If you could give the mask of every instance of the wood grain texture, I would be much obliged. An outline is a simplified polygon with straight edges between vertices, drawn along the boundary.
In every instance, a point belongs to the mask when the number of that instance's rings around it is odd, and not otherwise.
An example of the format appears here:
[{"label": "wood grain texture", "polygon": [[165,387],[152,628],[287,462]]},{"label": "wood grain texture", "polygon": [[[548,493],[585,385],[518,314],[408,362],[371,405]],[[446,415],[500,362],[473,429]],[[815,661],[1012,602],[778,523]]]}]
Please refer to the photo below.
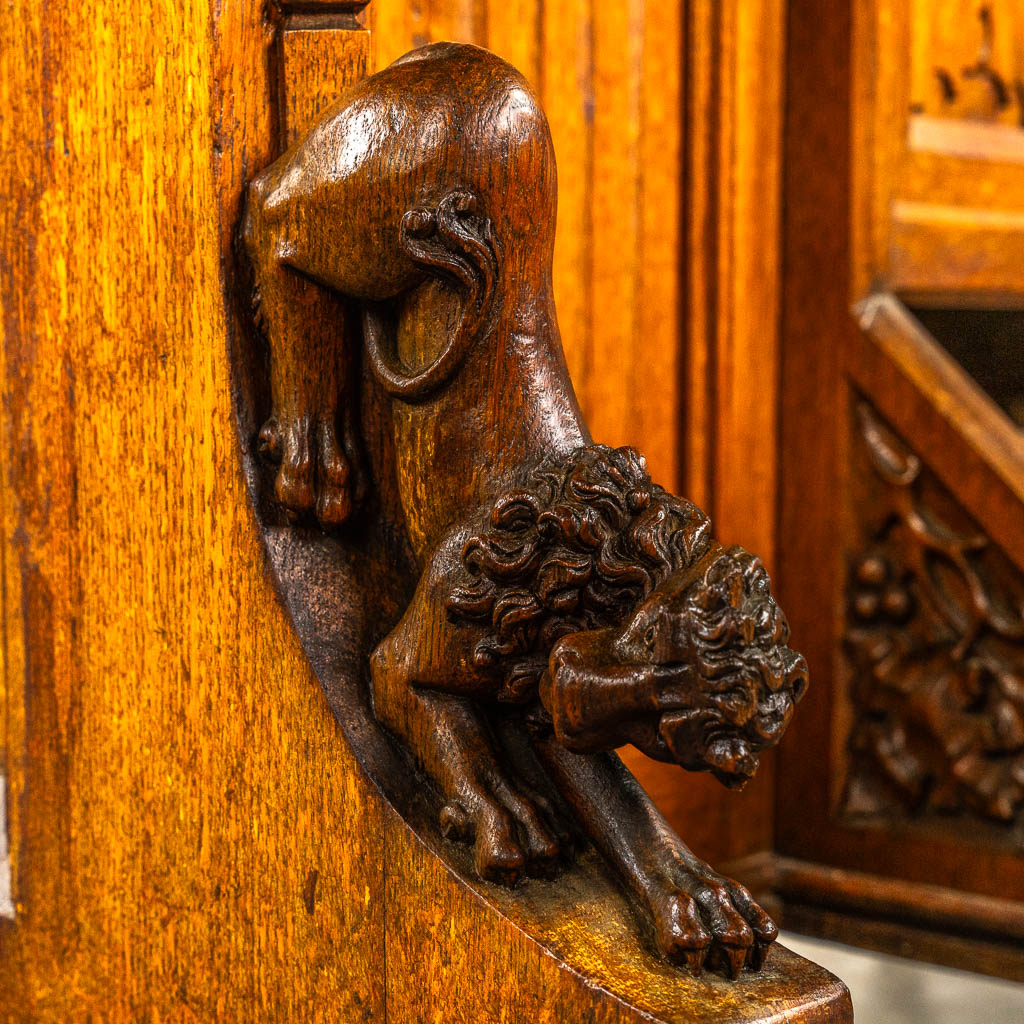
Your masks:
[{"label": "wood grain texture", "polygon": [[[273,582],[248,499],[232,406],[229,353],[238,348],[233,248],[243,186],[278,148],[272,30],[258,2],[196,3],[174,8],[144,2],[129,22],[115,6],[10,4],[0,20],[4,51],[27,56],[3,65],[2,161],[17,201],[4,205],[0,297],[6,340],[0,356],[4,674],[17,922],[0,922],[0,1019],[33,1022],[423,1019],[426,989],[396,989],[393,1013],[385,1007],[384,942],[411,926],[425,956],[416,979],[443,979],[444,948],[424,945],[417,918],[386,917],[383,895],[407,864],[419,866],[397,898],[416,904],[432,884],[462,916],[442,907],[436,921],[459,921],[469,943],[455,979],[480,977],[481,929],[495,926],[494,914],[426,855],[359,770],[303,655]],[[491,987],[459,988],[437,1019],[479,1019],[480,1006],[500,1006],[509,1019],[539,1019],[502,1006],[509,979],[522,971],[524,996],[564,986],[564,1008],[590,1005],[596,1020],[623,1020],[622,1003],[591,986],[509,925],[507,969],[483,976]],[[813,993],[789,1020],[848,1021],[848,996],[827,974],[780,949],[758,988],[745,989],[748,1018],[795,984]],[[709,1006],[720,1018],[739,996],[722,980],[718,996],[662,966],[675,984],[646,991],[642,973],[627,981],[648,1002],[680,994],[665,1019],[679,1019],[680,1007]],[[575,944],[576,962],[618,985],[616,974]],[[341,54],[336,67],[352,67],[357,56]],[[607,939],[609,964],[624,955]]]},{"label": "wood grain texture", "polygon": [[[271,583],[259,570],[265,556],[246,498],[231,407],[222,259],[229,251],[243,180],[273,152],[266,54],[272,41],[257,4],[145,4],[128,20],[116,5],[9,5],[2,14],[3,50],[27,56],[4,64],[4,174],[17,199],[4,205],[3,518],[5,659],[11,743],[7,762],[18,921],[0,936],[0,1018],[22,1020],[318,1020],[383,1016],[383,981],[371,965],[384,933],[380,900],[349,900],[351,892],[380,892],[380,812],[329,714]],[[334,966],[350,956],[354,969],[345,977]]]},{"label": "wood grain texture", "polygon": [[367,75],[370,41],[370,32],[331,27],[291,27],[287,23],[280,33],[280,125],[284,148],[289,146],[310,127],[325,106],[337,98],[343,83],[356,81]]}]

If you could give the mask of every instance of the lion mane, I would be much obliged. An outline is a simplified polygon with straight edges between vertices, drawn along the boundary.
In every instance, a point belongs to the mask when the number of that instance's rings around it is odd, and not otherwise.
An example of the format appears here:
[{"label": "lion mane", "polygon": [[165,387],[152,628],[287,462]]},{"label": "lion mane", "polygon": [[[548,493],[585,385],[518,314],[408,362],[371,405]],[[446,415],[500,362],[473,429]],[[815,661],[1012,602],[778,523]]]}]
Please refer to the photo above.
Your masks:
[{"label": "lion mane", "polygon": [[445,602],[450,620],[480,625],[484,634],[474,647],[473,662],[478,669],[503,673],[504,687],[497,699],[519,703],[532,696],[546,666],[548,653],[560,638],[573,632],[616,626],[670,574],[693,564],[710,546],[710,521],[699,508],[652,483],[643,456],[633,448],[595,445],[575,449],[570,455],[545,460],[534,470],[524,487],[504,492],[478,514],[463,547],[460,563],[462,573]]}]

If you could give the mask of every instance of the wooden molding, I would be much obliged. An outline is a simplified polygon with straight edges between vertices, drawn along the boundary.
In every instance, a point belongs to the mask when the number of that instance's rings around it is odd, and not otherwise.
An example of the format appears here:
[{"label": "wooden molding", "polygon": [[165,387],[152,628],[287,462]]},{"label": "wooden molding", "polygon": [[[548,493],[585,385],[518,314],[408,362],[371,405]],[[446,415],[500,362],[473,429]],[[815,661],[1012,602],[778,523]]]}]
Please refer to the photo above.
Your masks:
[{"label": "wooden molding", "polygon": [[733,541],[757,548],[773,568],[776,539],[778,344],[782,118],[785,41],[784,5],[778,0],[698,0],[690,6],[687,34],[690,46],[687,97],[688,138],[684,172],[686,220],[686,377],[684,443],[686,492],[708,507],[721,533]]},{"label": "wooden molding", "polygon": [[1016,563],[1024,567],[1024,522],[1019,516],[1007,515],[1007,510],[1024,501],[1024,451],[1019,430],[955,361],[917,321],[903,303],[892,294],[882,293],[869,298],[854,311],[861,329],[847,353],[846,370],[859,387],[878,401],[882,411],[907,432],[908,440],[926,455],[932,451],[952,451],[956,457],[937,460],[936,470],[945,483]]},{"label": "wooden molding", "polygon": [[832,867],[776,854],[764,854],[726,865],[726,869],[739,878],[780,916],[784,927],[887,952],[962,968],[970,964],[971,969],[1024,981],[1024,901],[973,894],[947,887],[910,882],[875,874]]}]

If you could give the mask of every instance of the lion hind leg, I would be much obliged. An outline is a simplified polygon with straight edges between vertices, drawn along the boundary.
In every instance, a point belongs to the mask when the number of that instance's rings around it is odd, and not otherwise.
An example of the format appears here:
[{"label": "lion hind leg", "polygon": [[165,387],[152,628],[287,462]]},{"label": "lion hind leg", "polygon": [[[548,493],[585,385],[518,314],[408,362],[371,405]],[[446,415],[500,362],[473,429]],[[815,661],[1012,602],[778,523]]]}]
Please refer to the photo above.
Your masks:
[{"label": "lion hind leg", "polygon": [[490,731],[478,707],[467,697],[443,691],[438,685],[421,685],[401,654],[419,648],[406,642],[401,624],[374,652],[371,664],[375,709],[378,719],[402,740],[426,772],[440,787],[446,800],[439,819],[443,833],[450,838],[473,843],[475,868],[482,879],[512,886],[523,873],[549,874],[562,849],[538,802],[520,790],[500,762]]}]

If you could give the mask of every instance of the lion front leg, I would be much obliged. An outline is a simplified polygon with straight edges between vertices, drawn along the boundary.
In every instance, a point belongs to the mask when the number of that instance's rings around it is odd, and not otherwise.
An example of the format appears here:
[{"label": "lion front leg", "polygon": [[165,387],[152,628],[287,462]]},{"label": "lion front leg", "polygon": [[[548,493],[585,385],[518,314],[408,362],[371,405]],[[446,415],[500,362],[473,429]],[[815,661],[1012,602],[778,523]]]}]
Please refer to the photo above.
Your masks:
[{"label": "lion front leg", "polygon": [[428,572],[400,625],[379,644],[370,661],[376,717],[406,745],[421,766],[441,788],[445,801],[439,824],[447,837],[473,843],[475,866],[480,878],[508,885],[514,884],[522,873],[549,874],[561,850],[547,817],[544,803],[538,798],[523,792],[500,757],[486,719],[474,698],[480,682],[451,648],[444,640],[453,634],[431,597]]},{"label": "lion front leg", "polygon": [[311,244],[296,228],[293,219],[283,214],[281,201],[272,199],[278,174],[276,166],[251,183],[242,233],[254,275],[256,314],[266,334],[270,350],[271,414],[258,435],[262,452],[279,465],[274,486],[276,500],[294,515],[313,513],[325,528],[345,522],[363,489],[353,421],[355,354],[347,340],[343,299],[295,269],[296,252]]},{"label": "lion front leg", "polygon": [[779,931],[742,885],[719,874],[697,857],[678,838],[632,775],[615,754],[576,755],[565,749],[549,732],[534,739],[539,758],[590,836],[625,882],[651,921],[659,951],[674,962],[686,965],[696,975],[706,966],[736,977],[742,968],[759,969]]}]

